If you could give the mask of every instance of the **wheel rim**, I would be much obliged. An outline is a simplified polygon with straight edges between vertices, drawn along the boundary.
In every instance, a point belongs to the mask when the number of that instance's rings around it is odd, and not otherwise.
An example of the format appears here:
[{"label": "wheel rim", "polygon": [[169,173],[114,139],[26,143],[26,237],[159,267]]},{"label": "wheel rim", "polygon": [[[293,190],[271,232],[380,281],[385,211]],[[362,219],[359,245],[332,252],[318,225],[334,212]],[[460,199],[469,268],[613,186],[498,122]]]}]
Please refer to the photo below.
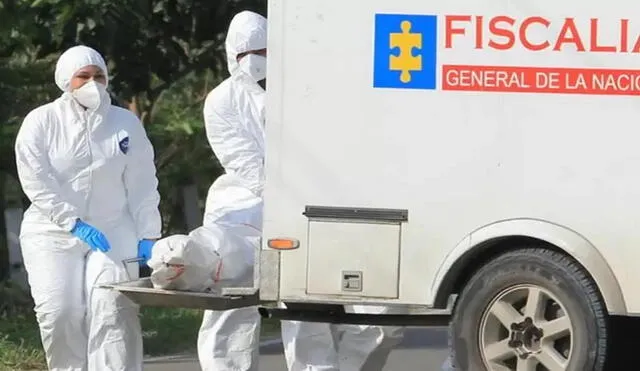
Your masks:
[{"label": "wheel rim", "polygon": [[479,334],[480,351],[486,369],[490,371],[563,371],[567,369],[573,348],[573,326],[565,307],[550,291],[536,285],[520,285],[502,291],[490,304],[482,317]]}]

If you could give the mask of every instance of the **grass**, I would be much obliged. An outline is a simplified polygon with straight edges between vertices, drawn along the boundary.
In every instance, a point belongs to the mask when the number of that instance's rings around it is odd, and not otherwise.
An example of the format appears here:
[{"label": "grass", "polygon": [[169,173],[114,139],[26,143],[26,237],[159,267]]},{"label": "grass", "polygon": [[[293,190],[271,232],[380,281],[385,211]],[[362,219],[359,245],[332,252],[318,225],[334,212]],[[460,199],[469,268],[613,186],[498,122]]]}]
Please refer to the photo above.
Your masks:
[{"label": "grass", "polygon": [[[202,311],[198,310],[184,309],[142,308],[141,315],[145,353],[152,356],[166,355],[182,353],[195,353],[197,336],[202,317]],[[37,324],[33,314],[20,314],[5,318],[0,318],[0,371],[19,370],[45,370],[46,367]],[[262,337],[267,338],[279,335],[279,322],[271,320],[263,320],[262,329]]]},{"label": "grass", "polygon": [[21,314],[7,318],[0,318],[0,370],[4,371],[15,370],[45,370],[46,366],[44,362],[44,353],[41,345],[38,328],[34,317]]},{"label": "grass", "polygon": [[[203,312],[199,310],[185,309],[143,308],[142,323],[145,352],[148,355],[154,356],[183,353],[188,352],[194,352],[196,344],[198,332],[201,322]],[[279,335],[279,322],[271,320],[262,320],[261,335],[263,339],[273,337]]]}]

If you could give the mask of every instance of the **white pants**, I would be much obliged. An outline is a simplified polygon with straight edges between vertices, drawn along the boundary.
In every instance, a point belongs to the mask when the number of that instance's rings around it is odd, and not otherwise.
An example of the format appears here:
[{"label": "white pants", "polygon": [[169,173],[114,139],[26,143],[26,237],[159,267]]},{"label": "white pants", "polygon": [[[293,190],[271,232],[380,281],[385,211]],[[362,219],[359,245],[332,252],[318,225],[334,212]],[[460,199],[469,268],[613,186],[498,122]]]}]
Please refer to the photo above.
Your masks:
[{"label": "white pants", "polygon": [[[289,371],[381,371],[384,367],[390,352],[401,342],[405,328],[388,326],[352,325],[336,325],[332,324],[292,321],[282,321],[282,335],[287,366]],[[364,306],[352,306],[354,313],[364,313],[377,314],[390,313],[390,309],[386,307]]]},{"label": "white pants", "polygon": [[126,228],[120,228],[109,233],[105,232],[113,249],[108,253],[93,252],[79,239],[62,234],[25,234],[20,238],[23,257],[35,306],[35,310],[49,370],[98,371],[142,371],[143,353],[141,330],[138,314],[138,306],[118,292],[96,288],[97,284],[138,279],[137,263],[128,273],[121,260],[135,257],[137,252],[135,236]]},{"label": "white pants", "polygon": [[202,371],[258,371],[259,347],[261,318],[256,306],[222,311],[205,311],[198,337],[198,357]]}]

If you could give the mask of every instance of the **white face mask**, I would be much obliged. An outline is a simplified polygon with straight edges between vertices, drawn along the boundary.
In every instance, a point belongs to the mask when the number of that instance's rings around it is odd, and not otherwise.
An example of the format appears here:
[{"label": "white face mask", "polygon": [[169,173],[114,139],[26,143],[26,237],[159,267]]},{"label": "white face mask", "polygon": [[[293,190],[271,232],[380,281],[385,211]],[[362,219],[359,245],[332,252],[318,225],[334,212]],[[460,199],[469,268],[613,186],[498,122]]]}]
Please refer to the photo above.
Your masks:
[{"label": "white face mask", "polygon": [[240,69],[246,73],[250,76],[257,82],[266,79],[267,62],[267,58],[264,56],[253,54],[249,54],[240,59]]},{"label": "white face mask", "polygon": [[106,86],[93,80],[91,80],[83,85],[83,86],[73,91],[72,94],[76,101],[84,107],[94,110],[98,108],[101,104],[108,96],[106,92]]}]

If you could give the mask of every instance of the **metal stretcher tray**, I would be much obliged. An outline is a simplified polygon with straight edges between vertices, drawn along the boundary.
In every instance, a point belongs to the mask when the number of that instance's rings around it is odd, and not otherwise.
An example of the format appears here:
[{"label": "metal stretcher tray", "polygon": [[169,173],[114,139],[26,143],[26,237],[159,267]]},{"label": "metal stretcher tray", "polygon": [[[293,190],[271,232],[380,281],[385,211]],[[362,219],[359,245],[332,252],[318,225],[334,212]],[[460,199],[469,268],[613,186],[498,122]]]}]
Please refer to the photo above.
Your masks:
[{"label": "metal stretcher tray", "polygon": [[228,293],[245,291],[247,294],[237,295],[220,295],[209,293],[165,290],[154,288],[148,277],[137,280],[100,285],[100,287],[119,291],[133,301],[141,306],[182,308],[220,310],[224,310],[258,305],[259,301],[259,296],[256,290],[250,290],[246,289],[238,290],[228,290]]}]

